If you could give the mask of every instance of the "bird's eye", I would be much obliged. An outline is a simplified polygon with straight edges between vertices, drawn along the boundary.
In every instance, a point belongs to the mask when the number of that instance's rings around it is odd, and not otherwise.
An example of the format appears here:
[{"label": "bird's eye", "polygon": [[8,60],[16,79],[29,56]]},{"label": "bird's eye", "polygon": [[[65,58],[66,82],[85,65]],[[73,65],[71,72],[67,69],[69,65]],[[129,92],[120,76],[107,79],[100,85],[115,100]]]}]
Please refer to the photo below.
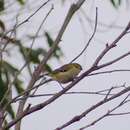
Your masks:
[{"label": "bird's eye", "polygon": [[66,72],[67,70],[66,69],[62,69],[61,72]]}]

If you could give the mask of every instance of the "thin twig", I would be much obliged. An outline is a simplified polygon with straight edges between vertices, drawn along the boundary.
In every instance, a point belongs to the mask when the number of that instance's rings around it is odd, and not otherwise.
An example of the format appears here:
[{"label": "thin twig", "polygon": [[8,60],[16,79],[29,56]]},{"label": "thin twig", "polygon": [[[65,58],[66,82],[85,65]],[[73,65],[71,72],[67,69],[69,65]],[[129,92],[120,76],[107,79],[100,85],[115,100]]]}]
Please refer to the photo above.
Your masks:
[{"label": "thin twig", "polygon": [[107,99],[111,92],[114,88],[115,87],[111,87],[107,93],[104,99],[105,101]]},{"label": "thin twig", "polygon": [[[128,98],[130,94],[129,94],[122,100],[124,101],[122,101],[116,106],[112,109],[107,111],[105,114],[95,120],[89,124],[79,129],[79,130],[83,130],[90,127],[94,125],[98,122],[104,118],[108,116],[116,116],[119,115],[117,116],[122,115],[130,114],[130,112],[117,113],[113,114],[111,113],[116,110],[120,107],[126,103],[127,103],[126,99]],[[125,103],[125,101],[126,101],[126,102]]]},{"label": "thin twig", "polygon": [[[73,94],[71,95],[75,94],[73,95],[78,94],[84,94],[82,95],[86,94],[84,95],[89,94],[93,94],[98,95],[105,96],[109,93],[107,92],[111,89],[103,89],[105,90],[101,90],[93,92],[80,92],[82,91],[78,92],[68,92],[64,93],[64,95],[68,95]],[[42,94],[32,95],[32,94],[27,97],[31,98],[40,97],[49,96],[53,96],[58,93],[50,93],[48,94]],[[127,88],[123,85],[119,86],[115,86],[111,88],[113,88],[114,91],[115,89],[118,90],[116,89]],[[20,96],[18,97],[15,99],[14,99],[12,103],[15,102],[20,101],[18,100],[22,100],[25,98],[21,97],[20,99]],[[36,88],[42,86],[40,84],[37,86],[35,86]],[[112,96],[113,95],[115,95],[115,93],[110,93],[112,94],[108,94]],[[53,81],[50,79],[50,81],[48,80],[47,82]],[[33,88],[32,91],[34,88],[33,86]],[[44,83],[46,83],[45,81]]]},{"label": "thin twig", "polygon": [[[17,25],[16,23],[14,27],[12,27],[14,28],[2,34],[1,39],[2,41],[3,39],[7,34],[11,32],[10,36],[10,38],[13,33],[13,31],[14,33],[16,29],[22,25],[30,20],[36,13],[50,1],[52,0],[47,0],[49,1],[44,2],[41,6],[28,17],[23,21],[19,24]],[[8,44],[9,41],[7,41],[7,42],[2,49],[0,53],[0,56],[2,60],[2,53],[5,49]]]},{"label": "thin twig", "polygon": [[120,35],[109,45],[110,44],[106,44],[106,46],[104,50],[102,51],[93,64],[93,66],[97,66],[98,64],[108,51],[113,48],[116,47],[117,42],[124,36],[128,33],[127,32],[130,28],[130,22],[129,22],[126,27]]},{"label": "thin twig", "polygon": [[[100,101],[88,109],[78,116],[76,116],[69,121],[63,125],[57,128],[57,130],[64,128],[68,126],[77,121],[78,121],[88,114],[90,112],[94,110],[98,107],[118,97],[128,92],[129,90],[130,92],[130,86],[126,88],[114,95],[109,98],[107,98],[104,102],[104,99]],[[24,117],[27,116],[27,115],[39,110],[43,108],[52,102],[56,99],[61,95],[63,94],[61,93],[65,93],[66,89],[67,89],[69,88],[64,88],[64,90],[62,90],[58,93],[43,103],[38,104],[30,108],[30,110],[28,112],[21,115],[9,123],[7,124],[9,125],[5,126],[5,128],[9,128],[14,125],[14,124],[20,120]]]},{"label": "thin twig", "polygon": [[[125,89],[110,97],[105,100],[104,99],[100,101],[94,105],[92,106],[88,109],[81,113],[81,114],[74,117],[67,122],[61,126],[55,129],[56,130],[60,130],[67,127],[68,126],[78,121],[79,121],[89,113],[97,108],[102,105],[120,96],[130,91],[130,86]],[[102,119],[103,118],[99,118],[98,120]]]},{"label": "thin twig", "polygon": [[89,39],[86,45],[82,51],[69,63],[72,63],[73,62],[81,56],[85,51],[88,47],[90,43],[95,35],[97,29],[97,25],[98,21],[97,23],[98,19],[98,8],[96,8],[95,24],[94,29],[94,30],[91,37]]},{"label": "thin twig", "polygon": [[16,80],[18,76],[23,70],[26,66],[27,65],[23,65],[19,71],[18,70],[18,74],[17,72],[15,76],[14,75],[14,79],[10,84],[9,82],[8,88],[1,100],[0,103],[1,104],[2,104],[4,100],[7,96],[13,84]]},{"label": "thin twig", "polygon": [[95,73],[97,72],[89,74],[88,76],[92,76],[102,74],[106,74],[118,72],[129,72],[130,70],[128,69],[119,69],[115,70],[112,70],[99,72]]},{"label": "thin twig", "polygon": [[[31,48],[32,49],[35,42],[36,38],[38,35],[43,25],[52,11],[54,8],[53,4],[51,8],[43,19],[42,22],[38,28],[34,37],[33,38],[32,42],[29,48],[30,48],[26,55],[29,56],[31,52]],[[29,66],[29,62],[28,57],[25,57],[26,61],[25,65],[26,64],[27,64],[30,76],[32,77],[32,73],[30,67]]]},{"label": "thin twig", "polygon": [[24,99],[28,97],[25,96],[26,94],[31,92],[33,90],[40,87],[40,86],[49,82],[53,80],[51,79],[49,79],[43,82],[41,82],[37,85],[30,89],[26,90],[18,95],[19,96],[14,97],[12,100],[7,103],[3,109],[6,110],[7,107],[12,103],[19,101],[19,98],[23,96],[24,96],[26,97],[24,97]]},{"label": "thin twig", "polygon": [[98,66],[100,68],[102,68],[110,65],[126,57],[130,55],[130,51],[128,51],[128,52],[120,56],[113,60]]},{"label": "thin twig", "polygon": [[35,11],[23,21],[17,25],[16,24],[15,28],[12,29],[7,32],[6,31],[6,35],[10,32],[14,31],[16,29],[30,20],[38,11],[44,7],[47,3],[51,1],[52,0],[48,0],[45,2]]}]

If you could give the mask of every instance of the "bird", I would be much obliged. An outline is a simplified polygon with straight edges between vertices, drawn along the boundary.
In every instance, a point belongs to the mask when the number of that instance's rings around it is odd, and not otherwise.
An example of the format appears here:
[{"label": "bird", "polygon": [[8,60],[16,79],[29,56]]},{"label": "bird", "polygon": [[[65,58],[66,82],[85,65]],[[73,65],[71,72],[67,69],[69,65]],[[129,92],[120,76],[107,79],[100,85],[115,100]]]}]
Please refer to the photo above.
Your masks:
[{"label": "bird", "polygon": [[68,63],[70,64],[66,64],[58,68],[47,74],[49,76],[54,80],[60,82],[58,83],[62,84],[68,83],[74,80],[78,75],[81,71],[82,70],[82,66],[80,64],[76,63]]}]

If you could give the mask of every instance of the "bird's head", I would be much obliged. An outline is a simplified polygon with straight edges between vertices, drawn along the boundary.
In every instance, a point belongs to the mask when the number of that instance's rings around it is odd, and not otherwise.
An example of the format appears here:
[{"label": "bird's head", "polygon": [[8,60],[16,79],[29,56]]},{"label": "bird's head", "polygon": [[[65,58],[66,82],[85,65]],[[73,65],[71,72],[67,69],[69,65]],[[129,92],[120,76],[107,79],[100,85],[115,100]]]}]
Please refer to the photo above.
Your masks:
[{"label": "bird's head", "polygon": [[71,63],[75,66],[74,67],[80,70],[82,70],[82,66],[80,64],[76,63]]}]

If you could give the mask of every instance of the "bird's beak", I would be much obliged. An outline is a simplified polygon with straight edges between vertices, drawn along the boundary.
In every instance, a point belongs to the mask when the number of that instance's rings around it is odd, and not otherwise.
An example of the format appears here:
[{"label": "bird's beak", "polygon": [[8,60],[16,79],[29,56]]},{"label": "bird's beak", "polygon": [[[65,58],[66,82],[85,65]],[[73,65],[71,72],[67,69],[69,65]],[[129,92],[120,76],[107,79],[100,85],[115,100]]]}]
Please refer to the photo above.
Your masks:
[{"label": "bird's beak", "polygon": [[82,66],[80,69],[83,70]]}]

